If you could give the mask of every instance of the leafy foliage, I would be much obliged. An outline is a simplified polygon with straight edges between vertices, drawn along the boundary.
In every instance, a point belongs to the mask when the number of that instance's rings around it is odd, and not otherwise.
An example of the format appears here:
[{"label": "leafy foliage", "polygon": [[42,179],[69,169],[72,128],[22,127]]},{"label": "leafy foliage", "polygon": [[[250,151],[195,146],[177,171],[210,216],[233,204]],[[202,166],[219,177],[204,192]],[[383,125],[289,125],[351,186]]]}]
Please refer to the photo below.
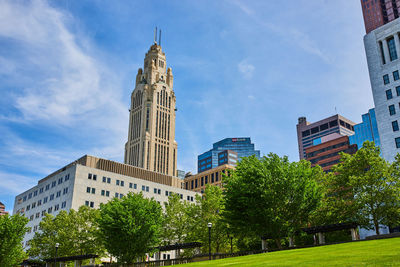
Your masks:
[{"label": "leafy foliage", "polygon": [[63,210],[55,216],[48,214],[45,217],[40,223],[41,232],[36,232],[34,237],[30,242],[30,248],[28,252],[30,256],[45,258],[55,257],[55,244],[59,242],[59,247],[57,252],[59,256],[73,256],[85,254],[104,254],[104,248],[99,239],[98,230],[98,225],[97,220],[99,216],[99,211],[86,206],[82,206],[76,211],[72,209],[68,212]]},{"label": "leafy foliage", "polygon": [[237,233],[247,233],[248,236],[255,235],[259,236],[264,239],[275,239],[279,248],[281,246],[280,239],[285,236],[294,234],[301,227],[306,225],[311,214],[319,205],[322,196],[317,181],[321,179],[324,174],[320,168],[311,168],[310,163],[303,161],[296,163],[290,163],[287,157],[280,157],[272,153],[260,160],[253,156],[247,158],[243,158],[231,176],[224,179],[225,185],[225,216],[228,222]]},{"label": "leafy foliage", "polygon": [[159,244],[162,225],[162,210],[160,204],[153,199],[145,199],[142,194],[130,193],[121,199],[115,198],[107,203],[100,205],[100,212],[99,225],[104,244],[108,252],[117,258],[118,262],[131,263],[144,256]]},{"label": "leafy foliage", "polygon": [[26,226],[28,219],[23,216],[18,214],[11,216],[7,214],[0,216],[0,266],[14,266],[20,263],[25,258],[25,254],[22,247],[21,243],[25,234],[28,229]]},{"label": "leafy foliage", "polygon": [[379,148],[375,146],[373,142],[366,141],[361,149],[352,155],[341,153],[341,162],[333,168],[334,174],[331,174],[326,181],[327,195],[326,201],[327,211],[327,217],[332,217],[331,221],[353,221],[357,222],[362,226],[368,229],[375,229],[377,234],[379,234],[379,224],[393,225],[400,223],[400,201],[399,197],[400,189],[400,158],[399,154],[391,165],[381,157]]}]

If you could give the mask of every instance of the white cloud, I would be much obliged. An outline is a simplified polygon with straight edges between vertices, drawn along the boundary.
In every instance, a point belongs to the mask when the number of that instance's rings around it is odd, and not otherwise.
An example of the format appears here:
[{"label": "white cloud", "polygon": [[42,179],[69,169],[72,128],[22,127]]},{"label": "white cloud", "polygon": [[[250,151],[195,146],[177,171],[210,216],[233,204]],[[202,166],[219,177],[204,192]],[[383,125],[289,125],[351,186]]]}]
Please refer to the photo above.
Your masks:
[{"label": "white cloud", "polygon": [[[112,80],[114,76],[101,61],[93,55],[95,50],[85,36],[73,34],[67,27],[70,17],[53,8],[43,1],[36,1],[25,3],[6,1],[0,1],[0,36],[17,42],[24,50],[26,57],[8,59],[4,59],[0,62],[11,62],[10,66],[23,66],[28,63],[43,79],[37,80],[32,84],[27,84],[23,91],[16,99],[14,105],[23,115],[23,120],[45,120],[54,124],[69,125],[88,117],[91,112],[96,112],[97,118],[96,123],[100,120],[107,120],[111,110],[114,115],[123,112],[123,106],[118,97],[119,88],[114,88],[116,83]],[[80,43],[85,43],[85,47],[80,46]],[[23,77],[26,73],[20,73]]]},{"label": "white cloud", "polygon": [[252,78],[253,74],[253,73],[255,69],[254,65],[247,63],[245,59],[238,64],[238,69],[240,73],[242,73],[244,78],[248,79]]}]

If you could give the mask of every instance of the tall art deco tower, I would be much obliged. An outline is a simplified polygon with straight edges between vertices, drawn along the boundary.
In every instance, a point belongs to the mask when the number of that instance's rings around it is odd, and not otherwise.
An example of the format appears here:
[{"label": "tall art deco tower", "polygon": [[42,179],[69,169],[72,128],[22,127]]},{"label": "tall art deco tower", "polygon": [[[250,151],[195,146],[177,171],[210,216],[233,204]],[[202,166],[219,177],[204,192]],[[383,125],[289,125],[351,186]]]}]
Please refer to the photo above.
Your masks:
[{"label": "tall art deco tower", "polygon": [[136,78],[136,85],[131,95],[130,117],[129,124],[128,140],[125,146],[125,152],[124,163],[171,176],[176,176],[177,156],[177,143],[175,140],[175,108],[176,100],[173,88],[173,80],[172,69],[167,67],[165,54],[155,38],[154,44],[150,48],[145,56],[144,63],[144,69],[139,68]]}]

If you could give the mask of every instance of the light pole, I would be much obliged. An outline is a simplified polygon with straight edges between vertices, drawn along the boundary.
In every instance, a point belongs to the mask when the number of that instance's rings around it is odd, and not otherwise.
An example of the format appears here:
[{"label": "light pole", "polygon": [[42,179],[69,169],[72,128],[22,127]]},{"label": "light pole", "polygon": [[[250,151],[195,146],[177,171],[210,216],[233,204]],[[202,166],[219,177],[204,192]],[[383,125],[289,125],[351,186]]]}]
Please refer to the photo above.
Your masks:
[{"label": "light pole", "polygon": [[208,223],[207,226],[208,226],[209,234],[209,260],[211,260],[211,231],[212,223]]},{"label": "light pole", "polygon": [[56,261],[57,255],[59,244],[60,243],[56,243],[55,245],[56,251],[54,261],[54,266],[56,267]]}]

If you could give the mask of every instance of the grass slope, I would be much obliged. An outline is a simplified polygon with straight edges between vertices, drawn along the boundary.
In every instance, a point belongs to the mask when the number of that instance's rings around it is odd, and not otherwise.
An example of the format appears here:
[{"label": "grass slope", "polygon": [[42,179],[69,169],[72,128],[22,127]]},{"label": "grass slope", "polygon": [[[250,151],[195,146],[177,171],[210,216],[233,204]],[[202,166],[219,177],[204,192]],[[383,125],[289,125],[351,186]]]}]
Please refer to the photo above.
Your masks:
[{"label": "grass slope", "polygon": [[200,266],[281,266],[362,266],[400,266],[400,238],[389,238],[391,239],[376,240],[348,243],[309,248],[291,250],[238,257],[225,259],[192,263],[184,265],[189,267]]}]

